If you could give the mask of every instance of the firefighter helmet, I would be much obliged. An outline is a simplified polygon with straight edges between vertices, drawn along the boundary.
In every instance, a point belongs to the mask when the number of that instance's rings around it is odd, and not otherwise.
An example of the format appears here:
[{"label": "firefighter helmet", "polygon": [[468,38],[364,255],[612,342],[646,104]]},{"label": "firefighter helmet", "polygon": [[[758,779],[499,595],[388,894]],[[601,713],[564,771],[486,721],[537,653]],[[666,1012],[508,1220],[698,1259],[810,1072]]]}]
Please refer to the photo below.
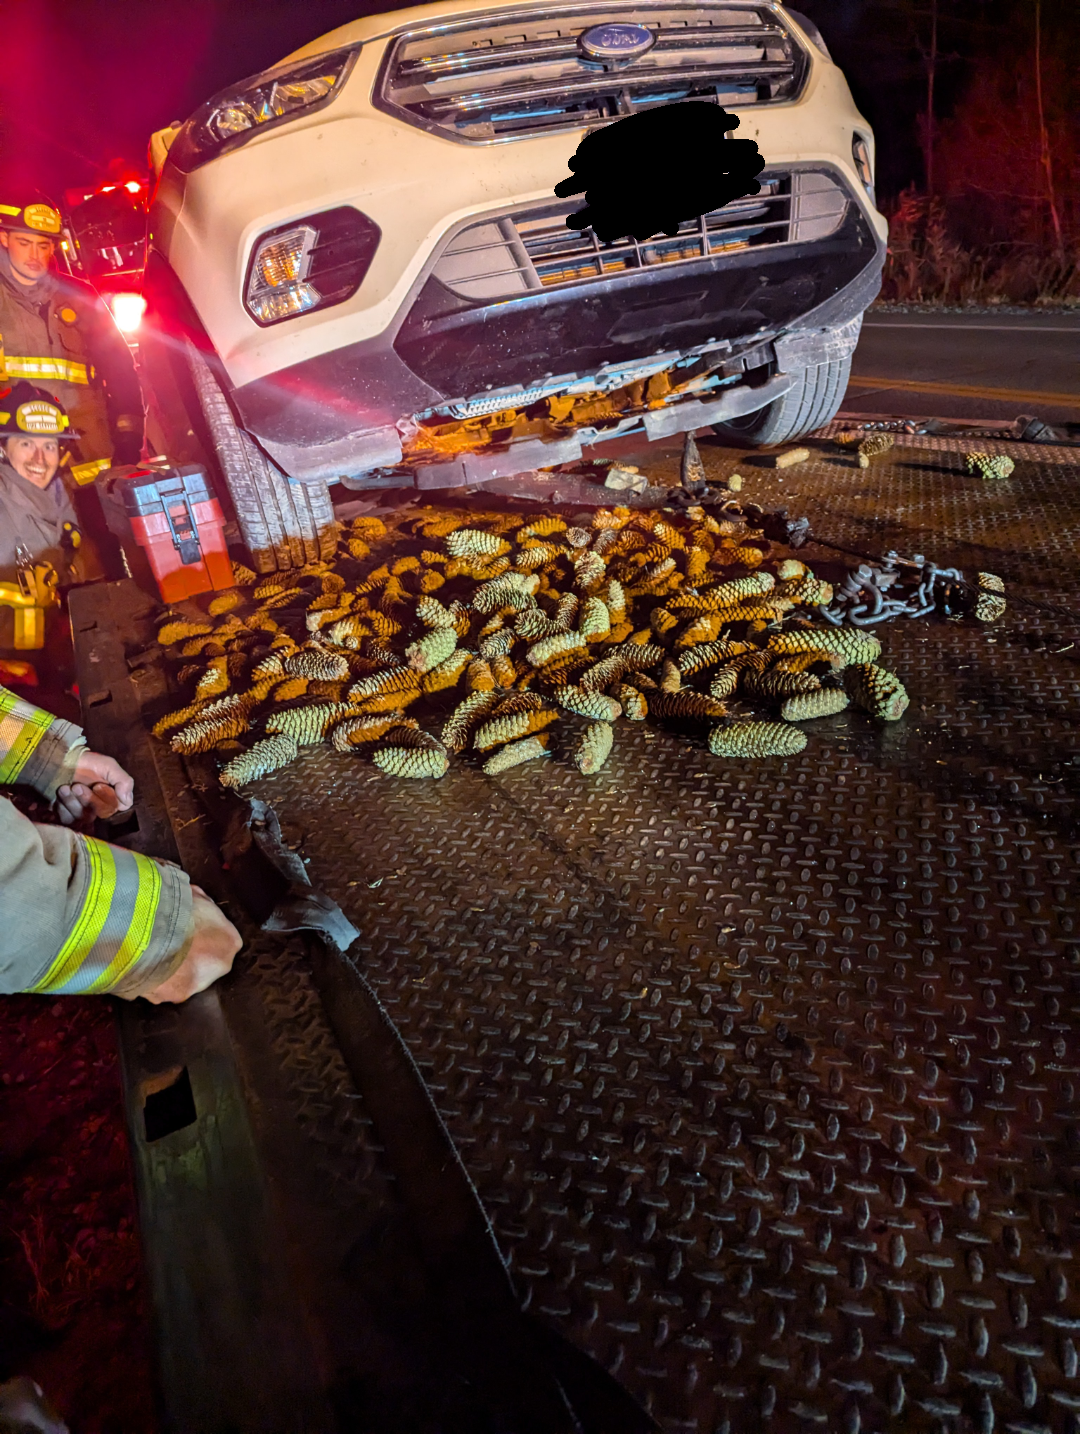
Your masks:
[{"label": "firefighter helmet", "polygon": [[51,238],[59,238],[62,226],[61,217],[57,209],[43,199],[8,198],[0,194],[0,228],[35,233]]},{"label": "firefighter helmet", "polygon": [[7,437],[18,436],[52,437],[62,441],[74,440],[81,437],[80,431],[70,428],[66,410],[48,392],[25,381],[20,381],[9,387],[0,389],[0,441]]}]

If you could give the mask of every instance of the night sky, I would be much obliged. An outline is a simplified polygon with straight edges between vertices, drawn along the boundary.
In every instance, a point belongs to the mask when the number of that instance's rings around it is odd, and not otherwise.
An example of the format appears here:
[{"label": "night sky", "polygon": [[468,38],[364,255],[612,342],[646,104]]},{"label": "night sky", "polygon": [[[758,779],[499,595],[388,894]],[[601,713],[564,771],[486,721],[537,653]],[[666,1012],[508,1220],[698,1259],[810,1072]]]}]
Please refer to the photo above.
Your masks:
[{"label": "night sky", "polygon": [[273,65],[297,47],[356,17],[388,9],[384,0],[365,5],[364,0],[263,0],[254,3],[232,0],[11,0],[1,4],[4,63],[0,67],[0,178],[10,184],[34,184],[55,196],[66,187],[91,183],[111,158],[122,157],[144,166],[149,134],[176,119],[183,119],[220,88]]},{"label": "night sky", "polygon": [[[64,188],[91,184],[114,156],[144,165],[149,132],[188,115],[219,89],[276,63],[290,51],[354,17],[394,9],[382,0],[95,0],[1,0],[3,63],[0,67],[0,184],[32,185],[58,197]],[[924,181],[919,116],[925,101],[930,6],[937,6],[940,24],[936,111],[943,119],[984,61],[1015,65],[1029,43],[1034,0],[795,0],[795,6],[814,18],[847,76],[856,101],[878,135],[878,191],[888,200],[909,184]],[[1080,39],[1080,9],[1075,0],[1041,0],[1048,55],[1075,53]]]},{"label": "night sky", "polygon": [[[394,9],[382,0],[261,0],[256,4],[222,0],[27,0],[3,0],[4,65],[0,69],[0,178],[10,183],[34,185],[56,196],[66,187],[93,183],[109,160],[118,156],[142,165],[150,131],[184,118],[221,87],[273,65],[295,48],[358,16]],[[839,51],[856,47],[869,0],[802,0]],[[898,174],[918,164],[917,149],[901,142]],[[851,76],[858,100],[873,109],[873,89]]]}]

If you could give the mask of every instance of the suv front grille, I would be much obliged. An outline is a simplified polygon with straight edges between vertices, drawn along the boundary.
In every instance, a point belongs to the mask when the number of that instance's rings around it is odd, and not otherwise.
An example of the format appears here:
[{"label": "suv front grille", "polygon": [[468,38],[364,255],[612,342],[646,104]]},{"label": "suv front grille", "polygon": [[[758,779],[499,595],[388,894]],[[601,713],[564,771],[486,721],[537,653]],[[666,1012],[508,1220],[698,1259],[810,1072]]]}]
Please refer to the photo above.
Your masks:
[{"label": "suv front grille", "polygon": [[[763,6],[733,3],[632,7],[615,3],[488,14],[466,22],[405,32],[389,49],[376,90],[376,104],[411,123],[465,141],[487,141],[520,138],[560,129],[589,127],[662,104],[697,98],[739,107],[794,99],[800,91],[807,67],[806,54],[779,14]],[[601,22],[637,23],[656,32],[656,43],[643,57],[607,71],[578,52],[578,35]]]},{"label": "suv front grille", "polygon": [[757,246],[824,239],[841,227],[850,201],[839,180],[825,171],[806,170],[789,173],[762,172],[760,194],[730,202],[718,210],[682,224],[676,235],[639,242],[630,238],[603,247],[591,230],[580,231],[566,227],[565,218],[583,202],[566,201],[470,224],[452,237],[436,263],[434,276],[451,291],[472,301],[490,301],[578,282],[586,282],[654,266],[692,262]]}]

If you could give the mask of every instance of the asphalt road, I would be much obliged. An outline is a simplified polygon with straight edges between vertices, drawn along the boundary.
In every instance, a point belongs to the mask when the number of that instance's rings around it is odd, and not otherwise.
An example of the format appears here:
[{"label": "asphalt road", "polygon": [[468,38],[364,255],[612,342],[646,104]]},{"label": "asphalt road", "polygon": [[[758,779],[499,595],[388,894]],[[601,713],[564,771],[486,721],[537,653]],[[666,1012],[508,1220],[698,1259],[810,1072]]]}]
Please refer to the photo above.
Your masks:
[{"label": "asphalt road", "polygon": [[889,314],[876,311],[866,316],[852,368],[852,377],[842,410],[903,415],[1011,420],[1023,412],[1051,421],[1080,421],[1080,314]]}]

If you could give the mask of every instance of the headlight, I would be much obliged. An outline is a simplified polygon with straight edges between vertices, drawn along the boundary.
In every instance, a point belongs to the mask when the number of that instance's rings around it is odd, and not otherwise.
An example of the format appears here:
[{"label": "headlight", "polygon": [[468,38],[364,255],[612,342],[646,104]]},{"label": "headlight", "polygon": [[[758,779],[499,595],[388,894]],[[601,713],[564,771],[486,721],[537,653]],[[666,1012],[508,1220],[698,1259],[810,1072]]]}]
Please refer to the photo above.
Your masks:
[{"label": "headlight", "polygon": [[266,71],[214,96],[184,124],[169,151],[168,160],[185,174],[242,144],[252,135],[328,105],[344,85],[361,46],[355,46]]},{"label": "headlight", "polygon": [[860,134],[854,133],[852,143],[852,155],[855,168],[868,194],[871,204],[876,204],[874,177],[870,148],[866,140]]},{"label": "headlight", "polygon": [[378,225],[353,207],[345,206],[300,219],[262,235],[256,242],[249,260],[244,288],[244,307],[260,326],[268,326],[303,313],[342,302],[356,292],[374,256],[381,234]]}]

